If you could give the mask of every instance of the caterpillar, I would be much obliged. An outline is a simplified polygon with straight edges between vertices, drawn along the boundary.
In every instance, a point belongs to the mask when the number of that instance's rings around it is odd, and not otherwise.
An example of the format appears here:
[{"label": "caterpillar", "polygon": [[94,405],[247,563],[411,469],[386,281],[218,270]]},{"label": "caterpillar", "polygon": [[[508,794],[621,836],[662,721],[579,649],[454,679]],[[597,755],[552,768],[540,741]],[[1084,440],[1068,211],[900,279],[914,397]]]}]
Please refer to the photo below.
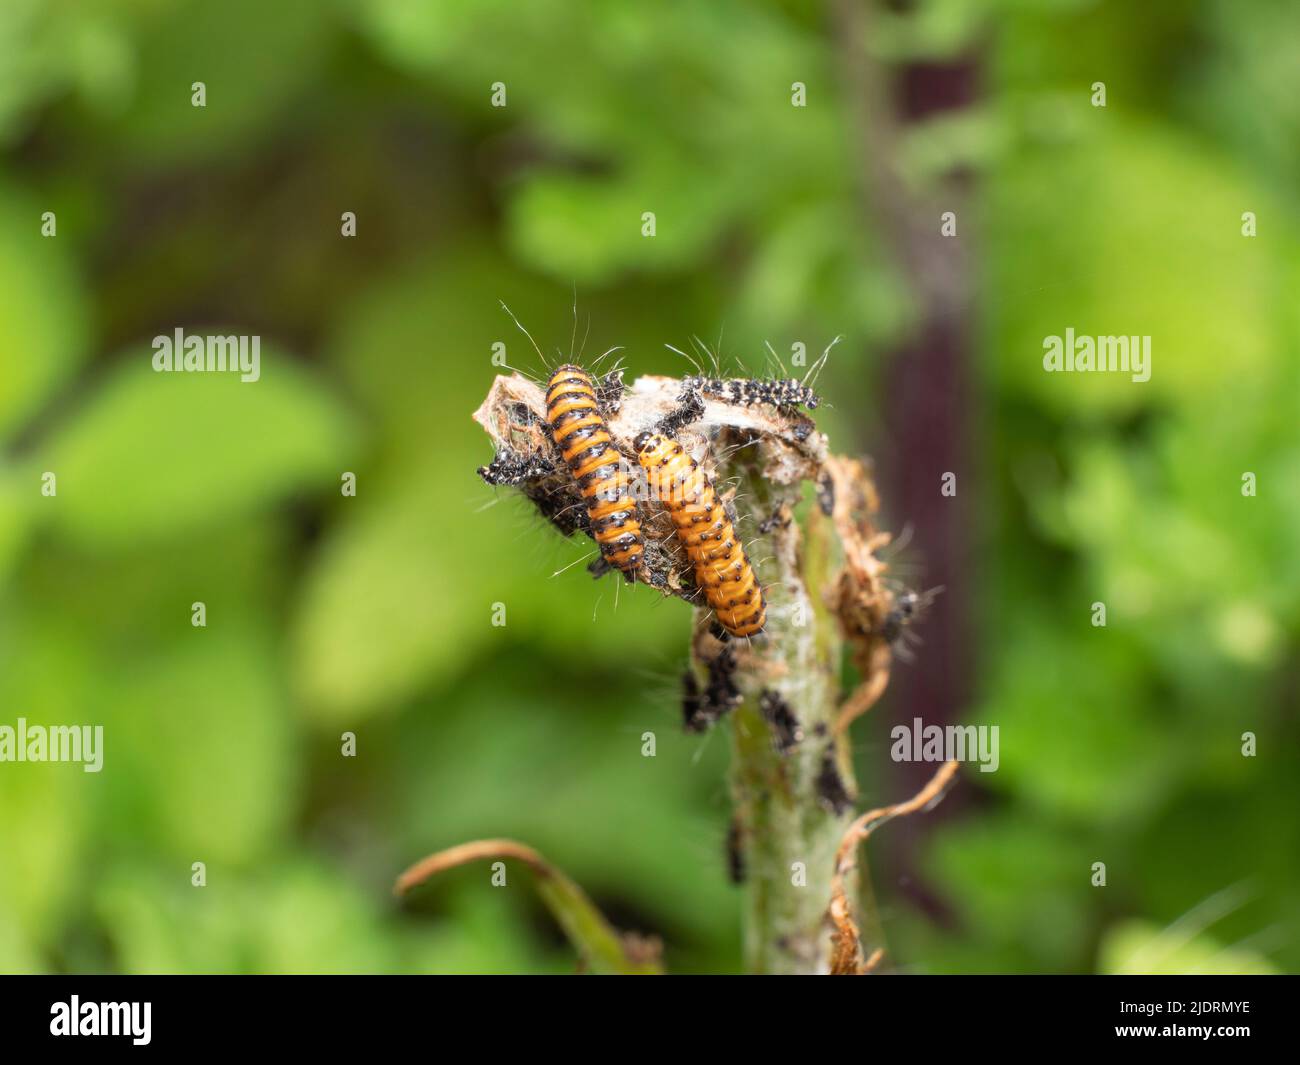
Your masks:
[{"label": "caterpillar", "polygon": [[688,670],[683,673],[683,697],[682,704],[684,725],[687,732],[704,732],[724,716],[736,708],[742,700],[742,694],[735,680],[737,662],[730,649],[724,645],[721,650],[707,665],[707,687],[702,687],[693,671]]},{"label": "caterpillar", "polygon": [[509,453],[499,453],[488,466],[479,467],[478,474],[488,485],[516,485],[548,475],[554,471],[553,465],[547,460],[538,456],[528,456]]},{"label": "caterpillar", "polygon": [[630,479],[622,464],[602,414],[596,384],[588,373],[577,366],[566,364],[555,370],[548,382],[546,397],[546,416],[553,438],[573,476],[586,505],[592,535],[599,547],[603,559],[622,572],[629,582],[633,581],[642,561],[644,545],[635,504],[629,490]]},{"label": "caterpillar", "polygon": [[692,563],[696,580],[722,627],[733,637],[747,637],[761,632],[766,621],[766,604],[752,567],[709,478],[678,442],[654,430],[641,433],[632,444],[652,490],[663,504]]},{"label": "caterpillar", "polygon": [[884,617],[878,630],[880,636],[901,659],[911,660],[911,645],[920,641],[912,626],[921,619],[937,595],[943,591],[943,586],[920,593],[907,589],[895,594],[892,607]]},{"label": "caterpillar", "polygon": [[822,401],[815,391],[796,380],[724,379],[696,376],[685,378],[684,383],[687,388],[739,405],[767,404],[782,407],[803,406],[810,410],[816,409]]},{"label": "caterpillar", "polygon": [[814,785],[820,804],[838,817],[853,807],[855,799],[848,789],[838,766],[832,747],[828,746],[823,753],[821,764]]}]

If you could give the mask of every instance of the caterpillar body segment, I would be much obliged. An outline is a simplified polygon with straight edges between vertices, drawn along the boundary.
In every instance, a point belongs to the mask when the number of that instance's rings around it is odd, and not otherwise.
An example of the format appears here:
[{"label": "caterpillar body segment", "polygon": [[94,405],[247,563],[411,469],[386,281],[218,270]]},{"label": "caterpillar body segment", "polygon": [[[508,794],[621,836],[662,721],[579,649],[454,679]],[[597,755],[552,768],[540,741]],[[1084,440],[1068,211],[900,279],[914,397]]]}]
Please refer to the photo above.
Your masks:
[{"label": "caterpillar body segment", "polygon": [[585,504],[592,534],[600,549],[602,558],[621,571],[629,582],[634,580],[644,553],[644,544],[635,504],[629,489],[630,479],[613,444],[602,410],[596,384],[587,372],[574,365],[565,365],[558,368],[549,378],[546,396],[546,417],[555,443],[572,474]]},{"label": "caterpillar body segment", "polygon": [[734,637],[747,637],[762,632],[766,618],[766,603],[751,564],[735,532],[734,526],[707,475],[678,442],[660,432],[652,430],[639,435],[633,444],[640,464],[645,471],[650,489],[663,505],[692,564],[696,581],[724,630]]}]

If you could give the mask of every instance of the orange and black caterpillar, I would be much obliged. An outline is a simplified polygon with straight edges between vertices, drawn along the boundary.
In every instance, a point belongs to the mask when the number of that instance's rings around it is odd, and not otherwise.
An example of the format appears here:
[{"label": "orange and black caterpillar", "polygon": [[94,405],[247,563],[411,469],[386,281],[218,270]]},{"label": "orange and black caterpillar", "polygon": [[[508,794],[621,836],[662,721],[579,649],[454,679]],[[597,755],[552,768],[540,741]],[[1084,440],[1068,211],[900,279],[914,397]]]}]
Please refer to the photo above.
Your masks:
[{"label": "orange and black caterpillar", "polygon": [[692,563],[696,580],[722,627],[735,638],[759,634],[766,621],[766,603],[752,567],[709,478],[679,443],[659,431],[642,432],[633,443],[640,464],[645,471],[652,492],[662,503]]},{"label": "orange and black caterpillar", "polygon": [[634,580],[644,553],[644,544],[635,505],[629,490],[629,477],[613,444],[603,415],[596,385],[588,373],[575,365],[563,365],[549,379],[546,397],[546,417],[555,443],[572,473],[585,503],[593,537],[599,546],[603,559],[621,571],[629,582]]}]

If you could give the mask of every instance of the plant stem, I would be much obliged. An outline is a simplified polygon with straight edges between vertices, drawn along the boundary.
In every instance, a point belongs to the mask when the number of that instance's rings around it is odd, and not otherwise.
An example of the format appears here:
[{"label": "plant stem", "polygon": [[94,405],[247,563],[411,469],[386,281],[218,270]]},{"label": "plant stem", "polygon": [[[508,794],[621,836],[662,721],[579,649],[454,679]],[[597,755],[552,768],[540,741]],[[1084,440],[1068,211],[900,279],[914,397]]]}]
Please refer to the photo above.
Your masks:
[{"label": "plant stem", "polygon": [[[828,454],[825,438],[788,410],[709,396],[697,423],[681,436],[721,489],[733,484],[736,526],[768,599],[766,630],[759,637],[719,642],[711,612],[697,609],[692,644],[696,707],[707,692],[710,713],[732,708],[734,831],[746,871],[744,931],[746,968],[753,973],[829,973],[832,929],[828,919],[837,850],[851,822],[854,785],[840,683],[846,608],[859,637],[877,632],[883,607],[867,541],[875,490],[843,460]],[[492,438],[498,458],[552,455],[554,447],[544,432],[546,407],[541,387],[516,375],[497,378],[475,417]],[[626,391],[610,421],[611,433],[625,445],[681,409],[682,381],[676,378],[642,377]],[[660,507],[643,511],[649,582],[665,593],[690,598],[690,568],[667,547],[673,533]],[[527,495],[551,521],[584,505],[570,478],[562,472],[521,481]],[[879,938],[874,912],[865,904],[857,916],[868,938]],[[854,647],[854,664],[869,674],[870,647]],[[843,877],[845,892],[856,895],[857,873]],[[796,508],[807,511],[801,522],[794,519]]]},{"label": "plant stem", "polygon": [[[836,812],[832,784],[837,777],[847,795],[854,791],[847,736],[835,736],[834,724],[840,700],[839,677],[842,645],[836,621],[824,605],[822,592],[832,568],[835,543],[830,524],[813,503],[803,528],[790,515],[802,494],[800,485],[782,486],[767,482],[752,462],[727,471],[741,478],[736,500],[741,529],[756,529],[780,509],[784,520],[746,546],[768,595],[768,622],[762,638],[734,645],[737,662],[735,682],[743,698],[733,715],[732,794],[741,827],[747,872],[743,943],[747,970],[759,974],[793,974],[827,972],[830,940],[826,917],[836,850],[852,816],[845,800]],[[784,754],[762,709],[764,694],[779,696],[798,719],[801,738]],[[696,637],[697,652],[706,641]]]}]

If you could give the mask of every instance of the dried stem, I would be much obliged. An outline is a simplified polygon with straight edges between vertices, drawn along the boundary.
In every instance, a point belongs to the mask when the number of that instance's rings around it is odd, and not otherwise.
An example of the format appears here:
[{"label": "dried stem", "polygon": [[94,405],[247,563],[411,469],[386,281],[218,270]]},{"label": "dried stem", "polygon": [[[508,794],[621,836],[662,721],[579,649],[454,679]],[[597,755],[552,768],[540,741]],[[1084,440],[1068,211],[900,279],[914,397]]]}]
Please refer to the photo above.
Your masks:
[{"label": "dried stem", "polygon": [[470,862],[509,859],[524,863],[535,875],[538,892],[570,941],[578,951],[582,963],[596,972],[629,975],[662,973],[660,962],[661,947],[657,939],[619,933],[606,920],[580,886],[548,862],[533,848],[509,839],[484,839],[458,845],[428,856],[410,867],[399,876],[393,892],[400,897],[438,874]]},{"label": "dried stem", "polygon": [[856,870],[858,846],[886,821],[937,805],[945,793],[959,767],[959,763],[953,760],[945,763],[923,789],[907,801],[867,812],[855,820],[845,834],[837,850],[828,915],[834,930],[831,970],[834,975],[864,974],[873,970],[884,956],[879,948],[864,962],[862,955],[860,930],[853,916],[849,896],[852,880]]}]

